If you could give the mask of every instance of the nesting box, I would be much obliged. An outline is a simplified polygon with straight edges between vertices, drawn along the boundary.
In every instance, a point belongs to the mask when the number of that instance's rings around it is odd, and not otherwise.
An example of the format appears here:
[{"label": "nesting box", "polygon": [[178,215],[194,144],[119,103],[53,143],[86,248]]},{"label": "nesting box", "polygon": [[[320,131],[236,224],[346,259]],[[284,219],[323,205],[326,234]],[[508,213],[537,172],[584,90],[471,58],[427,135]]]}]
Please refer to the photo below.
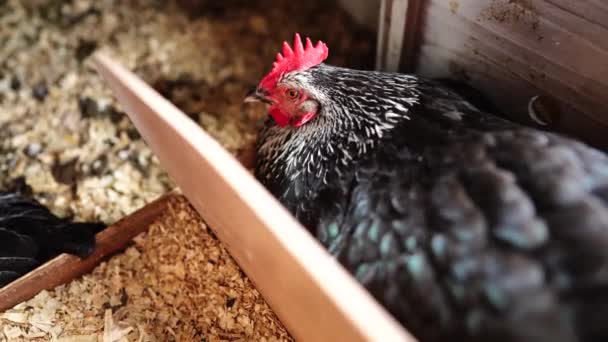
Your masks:
[{"label": "nesting box", "polygon": [[[603,133],[608,127],[608,116],[603,101],[608,94],[608,4],[602,1],[535,0],[410,0],[342,1],[361,23],[377,30],[377,69],[389,71],[414,72],[428,77],[455,78],[470,84],[487,96],[501,112],[515,120],[578,137],[596,146],[608,147],[608,137]],[[188,179],[175,165],[165,164],[169,172],[184,186],[189,199],[213,228],[295,336],[307,340],[338,338],[351,341],[376,339],[392,340],[410,340],[410,336],[383,311],[343,272],[331,273],[340,268],[314,245],[304,231],[267,197],[251,195],[262,189],[230,161],[220,147],[206,137],[194,140],[172,135],[178,127],[195,136],[199,133],[189,124],[171,126],[157,112],[175,112],[167,103],[123,97],[123,101],[129,104],[134,121],[162,160],[173,161],[170,151],[180,151],[187,167],[202,170],[197,179]],[[0,291],[0,308],[4,309],[30,297],[42,288],[53,287],[89,270],[106,255],[121,248],[156,216],[167,201],[161,198],[100,235],[101,250],[85,262],[63,255]],[[109,74],[116,91],[130,92],[113,74]],[[316,262],[325,265],[313,271],[307,264]],[[235,212],[240,212],[240,218],[229,222],[227,218]],[[238,229],[245,224],[252,229],[245,232]],[[287,234],[281,230],[287,228],[294,233]],[[218,170],[231,170],[228,175]],[[67,267],[69,272],[56,272]],[[250,204],[243,210],[243,201]]]}]

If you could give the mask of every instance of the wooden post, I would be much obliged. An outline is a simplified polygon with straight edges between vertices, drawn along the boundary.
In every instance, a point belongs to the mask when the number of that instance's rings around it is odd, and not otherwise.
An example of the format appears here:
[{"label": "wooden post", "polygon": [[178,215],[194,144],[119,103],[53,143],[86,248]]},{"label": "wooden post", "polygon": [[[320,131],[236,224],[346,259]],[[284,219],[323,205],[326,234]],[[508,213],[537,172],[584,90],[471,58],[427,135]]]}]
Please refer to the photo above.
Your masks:
[{"label": "wooden post", "polygon": [[422,0],[382,0],[379,17],[376,64],[376,69],[390,72],[405,71],[411,71],[415,64],[415,59],[420,18],[423,2]]}]

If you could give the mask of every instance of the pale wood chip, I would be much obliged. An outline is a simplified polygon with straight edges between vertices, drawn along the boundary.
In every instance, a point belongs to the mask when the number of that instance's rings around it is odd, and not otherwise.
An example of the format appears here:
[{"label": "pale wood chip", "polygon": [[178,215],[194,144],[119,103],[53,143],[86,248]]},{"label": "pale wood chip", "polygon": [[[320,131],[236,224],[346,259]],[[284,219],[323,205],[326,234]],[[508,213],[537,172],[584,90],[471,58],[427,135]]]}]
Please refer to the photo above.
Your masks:
[{"label": "pale wood chip", "polygon": [[114,324],[112,314],[112,310],[106,310],[104,316],[104,325],[103,338],[103,342],[114,342],[113,333],[114,326],[112,325]]}]

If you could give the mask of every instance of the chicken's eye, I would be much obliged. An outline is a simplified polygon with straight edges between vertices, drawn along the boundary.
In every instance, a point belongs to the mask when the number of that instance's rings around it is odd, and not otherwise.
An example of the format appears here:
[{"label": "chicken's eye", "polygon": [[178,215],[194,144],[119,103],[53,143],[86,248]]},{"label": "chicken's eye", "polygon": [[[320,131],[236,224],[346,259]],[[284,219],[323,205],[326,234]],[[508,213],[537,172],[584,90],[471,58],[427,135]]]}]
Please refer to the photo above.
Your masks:
[{"label": "chicken's eye", "polygon": [[289,99],[294,100],[298,98],[299,98],[300,95],[298,91],[293,89],[289,89],[287,90],[286,91],[286,95],[287,95]]}]

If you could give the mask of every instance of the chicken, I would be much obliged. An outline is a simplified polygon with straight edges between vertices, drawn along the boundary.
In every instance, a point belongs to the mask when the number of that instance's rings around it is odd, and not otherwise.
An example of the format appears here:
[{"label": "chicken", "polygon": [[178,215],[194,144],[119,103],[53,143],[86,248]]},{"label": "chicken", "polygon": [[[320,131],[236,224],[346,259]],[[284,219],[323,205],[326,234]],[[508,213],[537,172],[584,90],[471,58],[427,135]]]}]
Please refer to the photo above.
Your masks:
[{"label": "chicken", "polygon": [[292,48],[286,42],[272,69],[244,101],[261,101],[269,105],[269,117],[258,136],[255,176],[302,224],[308,228],[337,259],[387,310],[421,341],[608,341],[608,156],[572,138],[516,124],[477,107],[442,82],[413,75],[356,70],[327,65],[328,48],[321,41],[314,45],[307,38],[305,47],[297,34]]},{"label": "chicken", "polygon": [[4,286],[60,253],[69,253],[84,257],[88,256],[95,250],[95,234],[106,226],[101,223],[73,223],[67,220],[59,218],[38,202],[19,193],[0,193],[0,287]]}]

